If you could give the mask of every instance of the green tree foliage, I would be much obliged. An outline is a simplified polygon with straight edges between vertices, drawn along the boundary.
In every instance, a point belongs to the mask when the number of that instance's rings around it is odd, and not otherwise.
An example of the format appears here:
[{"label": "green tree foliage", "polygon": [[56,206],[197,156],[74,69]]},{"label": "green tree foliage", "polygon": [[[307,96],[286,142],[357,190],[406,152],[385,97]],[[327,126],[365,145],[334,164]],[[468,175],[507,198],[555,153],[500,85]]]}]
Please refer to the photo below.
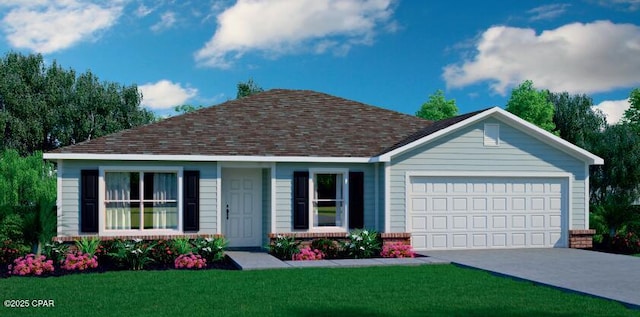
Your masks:
[{"label": "green tree foliage", "polygon": [[0,132],[2,136],[0,143],[0,149],[17,149],[21,155],[26,155],[39,151],[45,151],[91,139],[129,128],[152,122],[154,118],[153,113],[140,107],[142,96],[135,85],[126,86],[110,82],[102,82],[89,71],[77,76],[74,70],[65,70],[54,61],[50,66],[46,66],[41,55],[24,55],[12,52],[0,59]]},{"label": "green tree foliage", "polygon": [[443,90],[437,90],[435,93],[429,96],[429,100],[421,106],[420,110],[416,112],[416,116],[422,118],[435,121],[444,119],[452,117],[458,115],[458,109],[454,99],[446,100]]},{"label": "green tree foliage", "polygon": [[237,85],[237,99],[240,99],[254,94],[259,93],[264,91],[264,89],[259,86],[254,82],[252,78],[248,78],[250,79],[246,82],[239,82]]},{"label": "green tree foliage", "polygon": [[623,118],[626,122],[633,124],[636,128],[640,129],[640,88],[636,88],[631,91],[629,98],[630,108],[625,111]]},{"label": "green tree foliage", "polygon": [[548,99],[554,106],[553,122],[555,126],[555,132],[563,139],[581,147],[590,149],[596,141],[597,143],[602,130],[606,127],[606,120],[604,114],[598,110],[593,110],[593,101],[588,95],[570,95],[566,92],[560,93],[554,93],[548,92]]},{"label": "green tree foliage", "polygon": [[200,105],[197,106],[185,104],[183,105],[175,106],[174,109],[175,112],[179,114],[183,114],[195,111],[201,109],[205,108],[204,106]]},{"label": "green tree foliage", "polygon": [[506,106],[506,110],[516,115],[521,118],[534,124],[552,133],[556,128],[553,120],[554,116],[554,106],[548,99],[548,92],[536,90],[532,81],[527,80],[513,90],[511,96]]},{"label": "green tree foliage", "polygon": [[0,153],[0,241],[11,240],[16,243],[25,243],[29,245],[42,243],[50,240],[56,234],[56,176],[52,164],[44,161],[40,152],[22,158],[16,150],[5,150]]},{"label": "green tree foliage", "polygon": [[592,166],[590,175],[591,203],[595,205],[594,212],[598,212],[602,216],[607,227],[612,235],[616,233],[618,229],[636,216],[630,210],[630,205],[640,197],[639,186],[640,180],[640,136],[630,124],[615,124],[607,127],[600,135],[599,140],[590,150],[604,159],[605,165]]}]

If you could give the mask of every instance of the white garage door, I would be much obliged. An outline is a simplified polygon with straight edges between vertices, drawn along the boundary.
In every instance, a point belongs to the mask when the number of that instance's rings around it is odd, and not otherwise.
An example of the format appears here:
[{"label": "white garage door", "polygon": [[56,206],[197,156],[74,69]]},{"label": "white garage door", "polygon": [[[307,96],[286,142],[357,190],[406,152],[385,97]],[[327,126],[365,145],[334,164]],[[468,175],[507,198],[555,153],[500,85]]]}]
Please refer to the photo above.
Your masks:
[{"label": "white garage door", "polygon": [[413,248],[420,250],[454,249],[518,248],[565,247],[566,239],[563,234],[565,225],[567,182],[566,178],[458,177],[434,177],[412,176],[408,188],[409,226],[411,230]]}]

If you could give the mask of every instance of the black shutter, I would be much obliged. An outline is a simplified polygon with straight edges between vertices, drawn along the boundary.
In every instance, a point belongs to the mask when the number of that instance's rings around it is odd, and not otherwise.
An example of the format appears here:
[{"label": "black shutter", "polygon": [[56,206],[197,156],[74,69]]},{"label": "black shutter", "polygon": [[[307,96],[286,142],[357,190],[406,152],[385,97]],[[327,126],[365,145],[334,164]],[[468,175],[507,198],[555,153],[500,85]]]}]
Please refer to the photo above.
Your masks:
[{"label": "black shutter", "polygon": [[80,222],[80,231],[84,233],[98,233],[98,180],[99,170],[81,170],[81,190]]},{"label": "black shutter", "polygon": [[349,229],[364,228],[364,172],[349,172]]},{"label": "black shutter", "polygon": [[184,231],[199,231],[199,219],[200,221],[199,212],[199,171],[183,171],[183,225]]},{"label": "black shutter", "polygon": [[294,229],[309,229],[309,208],[308,210],[309,199],[308,195],[309,191],[308,185],[309,175],[308,171],[295,171],[293,178],[293,225]]}]

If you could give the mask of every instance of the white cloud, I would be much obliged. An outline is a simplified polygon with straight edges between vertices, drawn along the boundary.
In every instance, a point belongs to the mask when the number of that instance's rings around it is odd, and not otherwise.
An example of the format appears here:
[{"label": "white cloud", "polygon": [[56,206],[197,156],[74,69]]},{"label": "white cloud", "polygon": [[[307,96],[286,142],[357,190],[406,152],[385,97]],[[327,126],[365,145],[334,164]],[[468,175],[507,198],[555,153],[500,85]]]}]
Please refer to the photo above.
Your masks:
[{"label": "white cloud", "polygon": [[0,5],[10,8],[1,21],[1,26],[11,46],[18,48],[26,48],[41,53],[49,53],[65,49],[80,42],[93,39],[99,31],[110,28],[117,20],[121,14],[124,6],[123,1],[111,1],[106,4],[97,4],[85,1],[67,0],[56,0],[54,1],[1,1]]},{"label": "white cloud", "polygon": [[393,0],[262,0],[240,0],[235,4],[216,16],[218,26],[214,35],[195,55],[196,60],[203,65],[221,68],[229,67],[247,52],[256,51],[275,56],[303,52],[323,53],[328,50],[336,54],[345,54],[354,45],[371,45],[375,34],[389,23],[394,9]]},{"label": "white cloud", "polygon": [[161,19],[158,23],[152,25],[150,29],[155,32],[157,32],[171,28],[175,23],[176,21],[175,13],[170,11],[169,11],[162,14]]},{"label": "white cloud", "polygon": [[547,20],[552,19],[559,16],[564,13],[571,4],[548,4],[550,5],[545,5],[534,8],[526,12],[532,16],[528,19],[531,21],[543,20]]},{"label": "white cloud", "polygon": [[533,80],[536,87],[558,92],[566,91],[572,93],[590,93],[605,92],[618,88],[635,86],[640,82],[640,27],[632,24],[616,24],[609,21],[599,21],[591,23],[573,23],[537,34],[534,29],[502,26],[491,27],[482,34],[475,44],[476,51],[473,58],[460,63],[447,65],[444,69],[443,75],[448,87],[462,87],[489,80],[492,89],[499,94],[505,94],[508,87],[512,87],[527,79]]},{"label": "white cloud", "polygon": [[630,11],[635,11],[639,9],[640,7],[640,0],[600,0],[599,3],[604,6],[619,8],[623,10]]},{"label": "white cloud", "polygon": [[623,100],[604,101],[593,107],[595,109],[599,109],[605,114],[608,124],[617,124],[623,116],[625,111],[630,108],[630,103],[628,99]]},{"label": "white cloud", "polygon": [[136,16],[140,17],[144,17],[148,15],[154,11],[154,8],[150,8],[144,5],[145,4],[140,4],[138,8],[137,8],[135,12]]},{"label": "white cloud", "polygon": [[174,83],[168,80],[161,80],[155,83],[148,83],[138,87],[143,95],[142,105],[155,110],[169,109],[175,106],[185,104],[186,101],[196,96],[198,92],[198,90],[194,88],[182,87],[181,83]]}]

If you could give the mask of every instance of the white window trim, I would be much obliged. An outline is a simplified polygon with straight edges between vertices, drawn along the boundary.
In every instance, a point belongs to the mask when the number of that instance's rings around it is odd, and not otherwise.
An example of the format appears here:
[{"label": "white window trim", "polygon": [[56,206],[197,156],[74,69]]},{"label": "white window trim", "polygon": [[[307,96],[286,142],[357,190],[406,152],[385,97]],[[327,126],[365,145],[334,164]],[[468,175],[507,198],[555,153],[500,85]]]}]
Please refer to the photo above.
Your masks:
[{"label": "white window trim", "polygon": [[[500,132],[500,124],[494,123],[486,123],[484,124],[483,137],[483,143],[485,147],[499,147],[501,143]],[[491,129],[495,129],[494,131],[498,133],[495,137],[495,143],[491,142],[486,142],[489,140],[493,141],[493,138],[487,134],[488,130],[491,131]]]},{"label": "white window trim", "polygon": [[[313,168],[309,170],[309,191],[308,196],[309,200],[308,204],[309,208],[309,232],[348,232],[349,225],[348,221],[349,217],[349,169],[323,168]],[[315,195],[315,174],[343,174],[343,194],[344,222],[342,227],[334,226],[325,226],[321,227],[315,226],[314,219],[315,219],[314,214],[313,202]]]},{"label": "white window trim", "polygon": [[[98,196],[99,200],[98,233],[101,236],[128,236],[157,235],[176,234],[183,233],[183,213],[182,209],[183,201],[183,168],[179,166],[159,166],[155,167],[139,166],[100,166],[99,169]],[[126,230],[105,230],[105,223],[106,208],[105,201],[105,172],[173,172],[177,174],[178,196],[177,206],[178,212],[178,225],[177,229],[148,229]]]}]

